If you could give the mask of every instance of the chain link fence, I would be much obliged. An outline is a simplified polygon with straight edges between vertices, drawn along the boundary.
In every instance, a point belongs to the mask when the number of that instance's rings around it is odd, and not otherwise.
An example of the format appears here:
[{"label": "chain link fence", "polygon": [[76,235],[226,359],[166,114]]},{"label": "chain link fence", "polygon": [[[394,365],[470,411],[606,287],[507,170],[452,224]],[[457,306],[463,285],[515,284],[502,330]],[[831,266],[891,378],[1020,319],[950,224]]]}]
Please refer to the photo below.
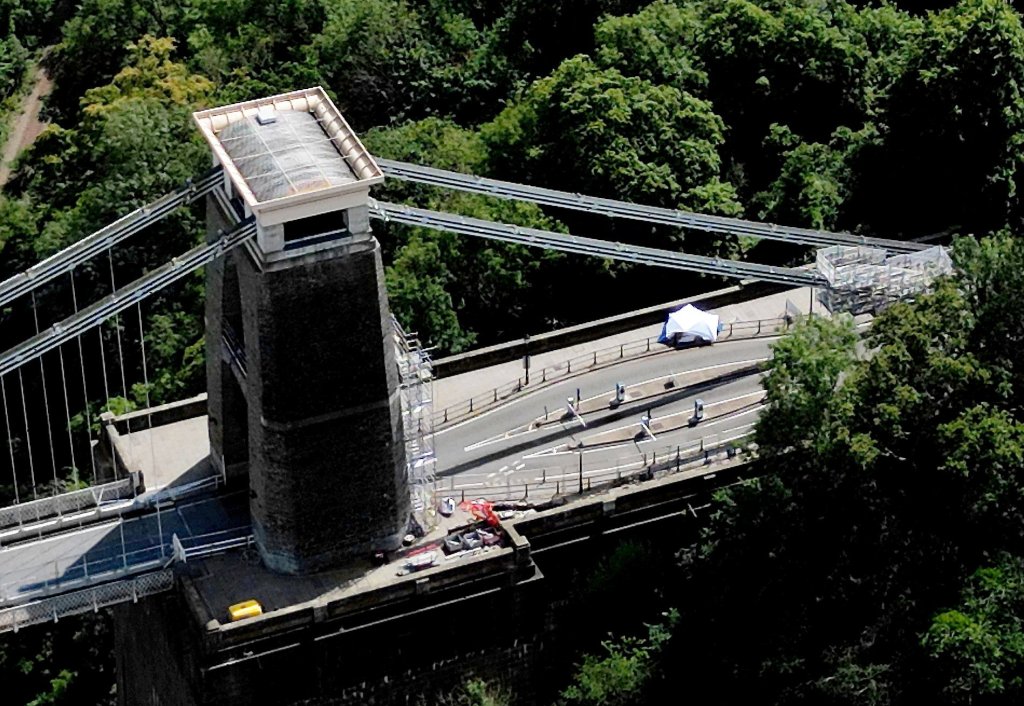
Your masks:
[{"label": "chain link fence", "polygon": [[72,592],[42,598],[29,603],[0,610],[0,633],[18,630],[25,627],[46,622],[54,622],[61,618],[92,611],[129,601],[136,601],[140,598],[169,590],[174,586],[174,575],[171,568],[127,579],[93,586]]},{"label": "chain link fence", "polygon": [[0,509],[0,529],[6,529],[65,515],[77,513],[96,508],[105,503],[133,497],[135,493],[134,480],[130,477],[121,480],[22,503]]}]

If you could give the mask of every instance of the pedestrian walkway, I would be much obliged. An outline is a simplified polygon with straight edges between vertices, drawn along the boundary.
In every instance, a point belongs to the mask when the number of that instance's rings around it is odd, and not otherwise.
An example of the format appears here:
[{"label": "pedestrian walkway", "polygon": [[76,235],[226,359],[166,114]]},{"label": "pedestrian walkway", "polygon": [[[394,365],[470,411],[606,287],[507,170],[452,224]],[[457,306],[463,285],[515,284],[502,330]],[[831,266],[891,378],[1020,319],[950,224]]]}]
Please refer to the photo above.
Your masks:
[{"label": "pedestrian walkway", "polygon": [[[435,412],[516,382],[524,376],[523,359],[508,362],[434,381],[433,404]],[[809,313],[812,294],[811,288],[796,288],[786,291],[710,310],[719,315],[723,324],[780,318],[787,314],[787,301],[790,302],[789,312]],[[544,368],[561,365],[567,360],[647,339],[655,342],[663,325],[659,323],[541,354],[531,356],[531,376]],[[813,310],[819,310],[816,303]]]}]

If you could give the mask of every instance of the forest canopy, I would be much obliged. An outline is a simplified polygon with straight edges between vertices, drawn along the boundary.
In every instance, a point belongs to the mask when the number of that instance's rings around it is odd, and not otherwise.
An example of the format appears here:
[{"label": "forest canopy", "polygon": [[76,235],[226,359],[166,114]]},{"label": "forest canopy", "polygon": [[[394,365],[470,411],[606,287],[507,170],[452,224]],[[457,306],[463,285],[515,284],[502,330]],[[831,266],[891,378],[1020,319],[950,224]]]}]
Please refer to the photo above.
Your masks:
[{"label": "forest canopy", "polygon": [[[135,0],[86,0],[77,6],[43,1],[7,4],[9,36],[26,48],[52,44],[44,60],[56,84],[46,108],[53,125],[21,163],[3,204],[18,230],[1,267],[8,273],[202,170],[207,160],[187,116],[189,110],[317,84],[324,85],[371,149],[381,156],[625,200],[797,225],[903,238],[950,232],[981,234],[1020,226],[1018,191],[1024,74],[1024,34],[1019,13],[1003,0],[897,4],[778,0],[580,1],[560,4],[520,0],[499,5],[458,0],[313,0],[146,2]],[[479,243],[407,227],[379,227],[394,292],[394,309],[406,326],[447,353],[680,296],[715,284],[701,279]],[[801,261],[807,253],[789,247],[517,206],[396,183],[385,186],[382,196],[484,217],[643,244],[781,263]],[[585,312],[570,302],[580,281],[593,292]],[[493,310],[504,312],[495,329]]]},{"label": "forest canopy", "polygon": [[[959,274],[916,302],[893,307],[878,318],[864,344],[873,354],[856,356],[859,336],[847,321],[809,321],[777,345],[766,381],[771,411],[757,429],[760,458],[777,472],[718,495],[712,520],[649,601],[651,626],[592,649],[562,695],[565,703],[643,703],[689,693],[696,702],[771,704],[1010,704],[1024,697],[1024,435],[1021,342],[1024,97],[1024,25],[1008,0],[569,0],[80,0],[0,0],[0,112],[9,117],[40,61],[55,84],[45,104],[46,129],[18,161],[0,199],[0,279],[6,278],[206,170],[211,159],[189,116],[196,109],[322,84],[372,151],[382,157],[645,204],[901,239],[956,235]],[[718,287],[721,281],[379,223],[391,307],[403,324],[444,355]],[[389,181],[375,196],[476,217],[669,249],[799,265],[811,255],[798,247],[601,218]],[[110,632],[99,617],[68,629],[41,630],[0,646],[0,671],[10,703],[75,704],[111,702]],[[146,310],[151,375],[123,390],[123,408],[180,399],[204,389],[202,281],[157,295]],[[200,207],[178,211],[109,262],[123,277],[138,275],[202,241],[204,215]],[[105,264],[80,271],[77,295],[89,301],[109,291]],[[33,332],[30,316],[0,310],[4,336]],[[43,312],[61,312],[66,291],[40,300]]]}]

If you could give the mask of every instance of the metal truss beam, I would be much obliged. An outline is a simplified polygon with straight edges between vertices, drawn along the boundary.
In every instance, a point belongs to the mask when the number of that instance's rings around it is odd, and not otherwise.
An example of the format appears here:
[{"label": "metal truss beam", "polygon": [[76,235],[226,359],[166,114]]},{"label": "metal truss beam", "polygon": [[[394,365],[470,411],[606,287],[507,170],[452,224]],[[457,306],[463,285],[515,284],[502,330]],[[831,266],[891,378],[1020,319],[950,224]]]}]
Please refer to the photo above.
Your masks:
[{"label": "metal truss beam", "polygon": [[72,316],[67,318],[25,342],[0,354],[0,377],[72,339],[174,282],[179,280],[246,241],[256,233],[255,221],[250,218],[238,224],[214,242],[197,247],[175,258],[105,298]]},{"label": "metal truss beam", "polygon": [[182,205],[194,202],[215,188],[221,181],[222,171],[219,166],[196,178],[189,181],[180,189],[132,212],[20,273],[0,283],[0,307],[70,271],[75,267],[161,219]]},{"label": "metal truss beam", "polygon": [[494,222],[401,205],[380,202],[370,199],[370,215],[374,218],[467,235],[471,235],[530,246],[638,263],[706,273],[728,277],[759,280],[795,286],[827,287],[826,279],[814,271],[741,262],[725,259],[700,256],[564,234]]},{"label": "metal truss beam", "polygon": [[386,176],[429,185],[602,215],[708,232],[760,238],[820,247],[838,245],[878,247],[895,253],[914,252],[926,248],[926,244],[776,225],[650,206],[565,192],[503,181],[384,159],[377,159]]}]

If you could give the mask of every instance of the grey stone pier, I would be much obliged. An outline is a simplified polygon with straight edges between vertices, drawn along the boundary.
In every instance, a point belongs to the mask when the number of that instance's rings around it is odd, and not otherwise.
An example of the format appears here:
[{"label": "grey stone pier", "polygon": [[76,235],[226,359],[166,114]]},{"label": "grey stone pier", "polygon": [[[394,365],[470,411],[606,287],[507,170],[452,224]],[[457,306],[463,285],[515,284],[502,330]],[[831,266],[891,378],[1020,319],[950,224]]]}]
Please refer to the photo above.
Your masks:
[{"label": "grey stone pier", "polygon": [[264,564],[275,572],[302,574],[338,567],[351,559],[398,547],[409,520],[409,501],[393,326],[386,297],[379,244],[370,231],[367,213],[368,187],[383,180],[378,167],[320,88],[197,113],[195,118],[225,171],[224,185],[208,197],[208,235],[211,240],[238,218],[255,218],[258,236],[207,268],[207,361],[211,457],[229,482],[248,476],[253,533]]}]

